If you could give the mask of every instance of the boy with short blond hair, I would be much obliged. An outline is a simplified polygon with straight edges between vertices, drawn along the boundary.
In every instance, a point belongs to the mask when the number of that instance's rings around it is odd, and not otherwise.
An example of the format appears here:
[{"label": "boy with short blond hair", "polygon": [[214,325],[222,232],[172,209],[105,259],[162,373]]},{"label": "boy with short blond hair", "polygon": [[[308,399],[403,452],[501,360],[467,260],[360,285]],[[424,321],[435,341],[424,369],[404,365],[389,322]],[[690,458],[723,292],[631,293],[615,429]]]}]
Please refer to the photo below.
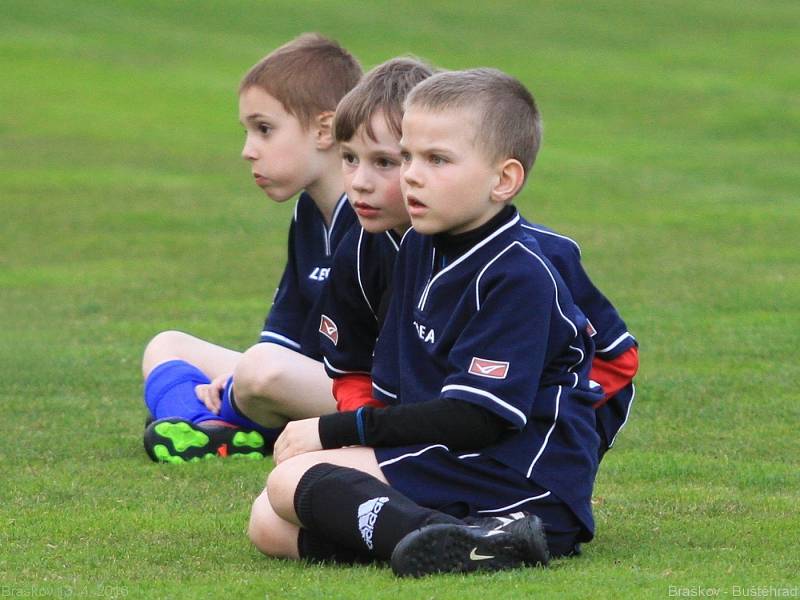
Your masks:
[{"label": "boy with short blond hair", "polygon": [[298,557],[296,536],[301,528],[360,559],[389,559],[397,575],[420,575],[441,571],[493,570],[529,564],[546,564],[549,556],[571,555],[594,534],[590,497],[597,465],[598,442],[593,406],[603,395],[587,380],[593,350],[586,319],[575,305],[565,283],[523,226],[511,201],[522,187],[537,155],[542,126],[531,94],[514,78],[489,68],[439,74],[419,84],[408,96],[402,123],[403,195],[414,228],[404,236],[396,263],[390,308],[376,345],[372,373],[375,398],[388,404],[289,423],[274,447],[277,465],[251,511],[250,538],[267,555]]},{"label": "boy with short blond hair", "polygon": [[[388,223],[384,212],[377,212],[348,185],[348,194],[365,231],[351,233],[348,238],[358,237],[358,243],[344,243],[324,296],[322,321],[320,325],[322,354],[327,373],[333,380],[333,392],[339,410],[355,410],[361,406],[381,406],[382,402],[372,397],[371,367],[375,343],[385,316],[386,302],[400,236],[411,223],[403,206]],[[614,307],[592,282],[581,265],[580,247],[575,241],[548,228],[522,219],[522,225],[540,246],[546,258],[552,262],[567,285],[576,304],[589,320],[589,331],[598,349],[589,377],[603,387],[604,397],[596,403],[597,430],[600,437],[599,456],[606,452],[627,420],[634,393],[632,379],[638,367],[637,343]],[[542,127],[538,113],[532,115],[512,96],[499,95],[488,86],[494,79],[484,77],[480,70],[463,76],[461,91],[439,83],[428,88],[424,104],[434,109],[463,102],[458,94],[466,94],[472,101],[498,107],[481,120],[479,135],[483,135],[497,156],[514,152],[523,165],[532,165],[541,143]],[[403,88],[401,83],[395,82],[385,88],[378,85],[395,59],[372,72],[341,101],[335,119],[335,135],[342,151],[345,174],[365,170],[349,145],[359,127],[365,126],[363,134],[375,140],[370,126],[376,106],[381,106],[387,122],[399,140],[402,109],[398,100],[391,101],[390,96]],[[357,182],[367,192],[373,191]]]},{"label": "boy with short blond hair", "polygon": [[150,342],[144,353],[145,401],[154,420],[145,431],[145,448],[154,461],[175,462],[235,454],[258,458],[270,452],[281,427],[290,419],[319,415],[336,410],[329,383],[321,364],[318,345],[317,318],[313,310],[330,269],[333,252],[355,219],[345,196],[337,148],[332,135],[332,120],[337,102],[358,82],[362,72],[358,63],[340,44],[316,34],[304,34],[267,55],[247,72],[239,88],[240,120],[247,134],[241,156],[250,164],[254,181],[272,200],[282,203],[300,192],[290,228],[287,264],[258,343],[242,354],[177,331],[162,332]]}]

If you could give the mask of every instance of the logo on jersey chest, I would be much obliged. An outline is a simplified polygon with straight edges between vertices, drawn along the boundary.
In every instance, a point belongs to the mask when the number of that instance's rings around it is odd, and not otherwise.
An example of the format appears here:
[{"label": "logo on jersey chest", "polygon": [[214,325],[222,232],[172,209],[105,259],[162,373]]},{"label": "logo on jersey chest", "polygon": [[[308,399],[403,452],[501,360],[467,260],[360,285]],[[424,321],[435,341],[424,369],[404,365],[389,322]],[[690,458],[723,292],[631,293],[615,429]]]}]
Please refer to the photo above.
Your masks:
[{"label": "logo on jersey chest", "polygon": [[417,332],[418,336],[423,342],[432,344],[435,343],[435,333],[434,329],[418,323],[419,322],[414,321],[413,324]]},{"label": "logo on jersey chest", "polygon": [[505,379],[507,375],[510,364],[509,362],[489,360],[473,356],[468,372],[475,375],[495,379]]},{"label": "logo on jersey chest", "polygon": [[312,272],[308,277],[309,279],[317,281],[324,281],[329,277],[330,268],[315,267]]},{"label": "logo on jersey chest", "polygon": [[319,328],[319,332],[332,341],[335,346],[338,342],[338,328],[334,321],[327,316],[322,314]]}]

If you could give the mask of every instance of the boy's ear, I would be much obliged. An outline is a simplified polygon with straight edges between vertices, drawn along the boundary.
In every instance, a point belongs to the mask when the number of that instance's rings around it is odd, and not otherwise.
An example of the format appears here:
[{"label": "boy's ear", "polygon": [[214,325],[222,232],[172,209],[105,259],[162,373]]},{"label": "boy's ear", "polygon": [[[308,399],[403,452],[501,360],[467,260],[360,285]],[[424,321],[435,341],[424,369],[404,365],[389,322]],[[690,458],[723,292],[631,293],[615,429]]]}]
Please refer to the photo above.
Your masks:
[{"label": "boy's ear", "polygon": [[492,189],[491,197],[494,202],[504,203],[510,200],[518,193],[524,182],[525,178],[525,173],[524,168],[518,160],[509,158],[504,161],[498,166],[497,175],[497,180]]},{"label": "boy's ear", "polygon": [[333,126],[334,111],[326,111],[318,114],[315,119],[316,142],[318,150],[329,150],[335,143],[332,126]]}]

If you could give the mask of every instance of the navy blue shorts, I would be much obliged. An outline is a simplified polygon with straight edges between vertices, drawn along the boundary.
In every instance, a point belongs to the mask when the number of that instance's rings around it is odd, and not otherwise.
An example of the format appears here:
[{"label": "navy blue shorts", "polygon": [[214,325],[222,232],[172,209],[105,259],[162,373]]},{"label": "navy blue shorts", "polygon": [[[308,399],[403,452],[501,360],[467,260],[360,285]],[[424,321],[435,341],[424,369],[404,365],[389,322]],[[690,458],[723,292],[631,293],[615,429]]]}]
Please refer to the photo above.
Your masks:
[{"label": "navy blue shorts", "polygon": [[375,448],[375,455],[381,469],[391,486],[422,506],[435,509],[459,518],[500,516],[519,511],[525,511],[539,516],[544,523],[551,555],[555,557],[579,553],[579,542],[591,540],[591,535],[568,506],[551,492],[531,481],[519,473],[487,456],[476,454],[455,454],[442,445],[418,445],[397,448]]}]

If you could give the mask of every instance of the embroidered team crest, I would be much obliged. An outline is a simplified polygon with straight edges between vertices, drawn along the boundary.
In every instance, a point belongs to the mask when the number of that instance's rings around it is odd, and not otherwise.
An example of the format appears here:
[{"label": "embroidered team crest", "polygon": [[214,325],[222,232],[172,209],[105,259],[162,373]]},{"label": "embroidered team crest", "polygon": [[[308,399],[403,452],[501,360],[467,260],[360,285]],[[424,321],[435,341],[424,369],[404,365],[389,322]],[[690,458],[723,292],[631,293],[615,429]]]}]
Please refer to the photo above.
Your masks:
[{"label": "embroidered team crest", "polygon": [[322,314],[319,328],[319,332],[324,335],[333,342],[336,346],[338,342],[338,328],[334,321],[327,316]]},{"label": "embroidered team crest", "polygon": [[509,362],[489,360],[477,357],[473,357],[468,372],[471,374],[494,379],[505,379],[507,375],[510,364]]}]

